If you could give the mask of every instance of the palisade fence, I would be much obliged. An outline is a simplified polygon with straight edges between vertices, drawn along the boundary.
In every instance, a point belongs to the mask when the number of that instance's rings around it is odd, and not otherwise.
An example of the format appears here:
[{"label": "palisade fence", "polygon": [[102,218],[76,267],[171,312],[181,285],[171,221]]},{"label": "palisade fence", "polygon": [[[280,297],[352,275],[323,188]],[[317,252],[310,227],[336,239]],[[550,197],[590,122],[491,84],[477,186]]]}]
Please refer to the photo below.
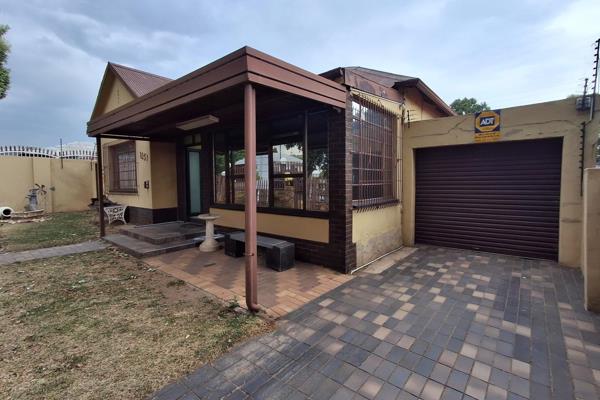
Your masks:
[{"label": "palisade fence", "polygon": [[64,159],[87,160],[96,160],[96,154],[95,150],[85,149],[69,149],[61,150],[30,146],[0,146],[0,156],[26,157],[45,158]]}]

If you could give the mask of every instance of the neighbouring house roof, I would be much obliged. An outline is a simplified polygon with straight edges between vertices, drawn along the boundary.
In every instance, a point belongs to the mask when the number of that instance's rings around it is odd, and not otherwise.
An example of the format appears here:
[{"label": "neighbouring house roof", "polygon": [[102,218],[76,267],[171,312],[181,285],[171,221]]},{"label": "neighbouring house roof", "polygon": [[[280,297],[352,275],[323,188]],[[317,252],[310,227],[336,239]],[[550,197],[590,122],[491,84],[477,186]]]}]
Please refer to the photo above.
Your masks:
[{"label": "neighbouring house roof", "polygon": [[450,106],[446,103],[430,88],[419,78],[382,71],[358,66],[349,66],[347,67],[339,67],[322,73],[321,76],[334,80],[341,79],[343,84],[358,89],[395,100],[393,93],[388,92],[384,89],[393,89],[400,90],[404,88],[413,87],[417,88],[425,97],[441,111],[449,116],[456,115]]},{"label": "neighbouring house roof", "polygon": [[109,62],[108,65],[130,90],[135,97],[140,97],[158,88],[171,81],[172,79],[136,69],[129,67]]}]

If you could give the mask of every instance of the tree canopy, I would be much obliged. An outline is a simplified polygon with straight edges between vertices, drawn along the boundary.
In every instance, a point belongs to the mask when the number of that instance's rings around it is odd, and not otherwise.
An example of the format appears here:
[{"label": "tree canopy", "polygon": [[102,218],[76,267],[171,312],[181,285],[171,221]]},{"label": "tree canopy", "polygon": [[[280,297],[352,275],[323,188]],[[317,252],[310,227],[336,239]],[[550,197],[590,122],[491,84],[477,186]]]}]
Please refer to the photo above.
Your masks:
[{"label": "tree canopy", "polygon": [[10,51],[10,47],[4,36],[9,29],[9,25],[0,25],[0,99],[5,98],[9,87],[10,81],[9,71],[5,66],[8,55]]},{"label": "tree canopy", "polygon": [[459,115],[471,114],[487,110],[491,110],[490,109],[486,102],[479,102],[474,98],[463,98],[454,100],[450,105],[453,110]]}]

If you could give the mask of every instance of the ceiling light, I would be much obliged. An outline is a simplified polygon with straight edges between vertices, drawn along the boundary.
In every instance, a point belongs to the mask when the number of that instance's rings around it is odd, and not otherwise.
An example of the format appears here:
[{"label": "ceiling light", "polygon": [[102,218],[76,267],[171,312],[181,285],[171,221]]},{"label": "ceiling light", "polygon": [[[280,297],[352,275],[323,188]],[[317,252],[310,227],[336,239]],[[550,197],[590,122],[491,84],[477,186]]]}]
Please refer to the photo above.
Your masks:
[{"label": "ceiling light", "polygon": [[177,128],[183,130],[190,130],[210,125],[219,122],[219,118],[215,116],[211,115],[206,115],[190,120],[175,124]]}]

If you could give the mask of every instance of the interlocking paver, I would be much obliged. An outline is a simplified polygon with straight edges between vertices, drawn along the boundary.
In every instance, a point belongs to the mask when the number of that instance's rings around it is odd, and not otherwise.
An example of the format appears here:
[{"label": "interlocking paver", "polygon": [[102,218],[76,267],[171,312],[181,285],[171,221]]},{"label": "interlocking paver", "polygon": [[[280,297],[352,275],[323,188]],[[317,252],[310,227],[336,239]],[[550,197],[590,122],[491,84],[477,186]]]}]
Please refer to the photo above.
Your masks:
[{"label": "interlocking paver", "polygon": [[600,393],[600,317],[584,311],[582,277],[578,270],[561,267],[553,262],[430,247],[423,247],[404,260],[392,265],[380,274],[364,273],[283,318],[276,332],[247,342],[215,362],[200,369],[159,394],[167,400],[170,389],[180,397],[184,388],[192,398],[236,398],[245,394],[255,398],[276,398],[393,399],[539,399],[596,399]]}]

